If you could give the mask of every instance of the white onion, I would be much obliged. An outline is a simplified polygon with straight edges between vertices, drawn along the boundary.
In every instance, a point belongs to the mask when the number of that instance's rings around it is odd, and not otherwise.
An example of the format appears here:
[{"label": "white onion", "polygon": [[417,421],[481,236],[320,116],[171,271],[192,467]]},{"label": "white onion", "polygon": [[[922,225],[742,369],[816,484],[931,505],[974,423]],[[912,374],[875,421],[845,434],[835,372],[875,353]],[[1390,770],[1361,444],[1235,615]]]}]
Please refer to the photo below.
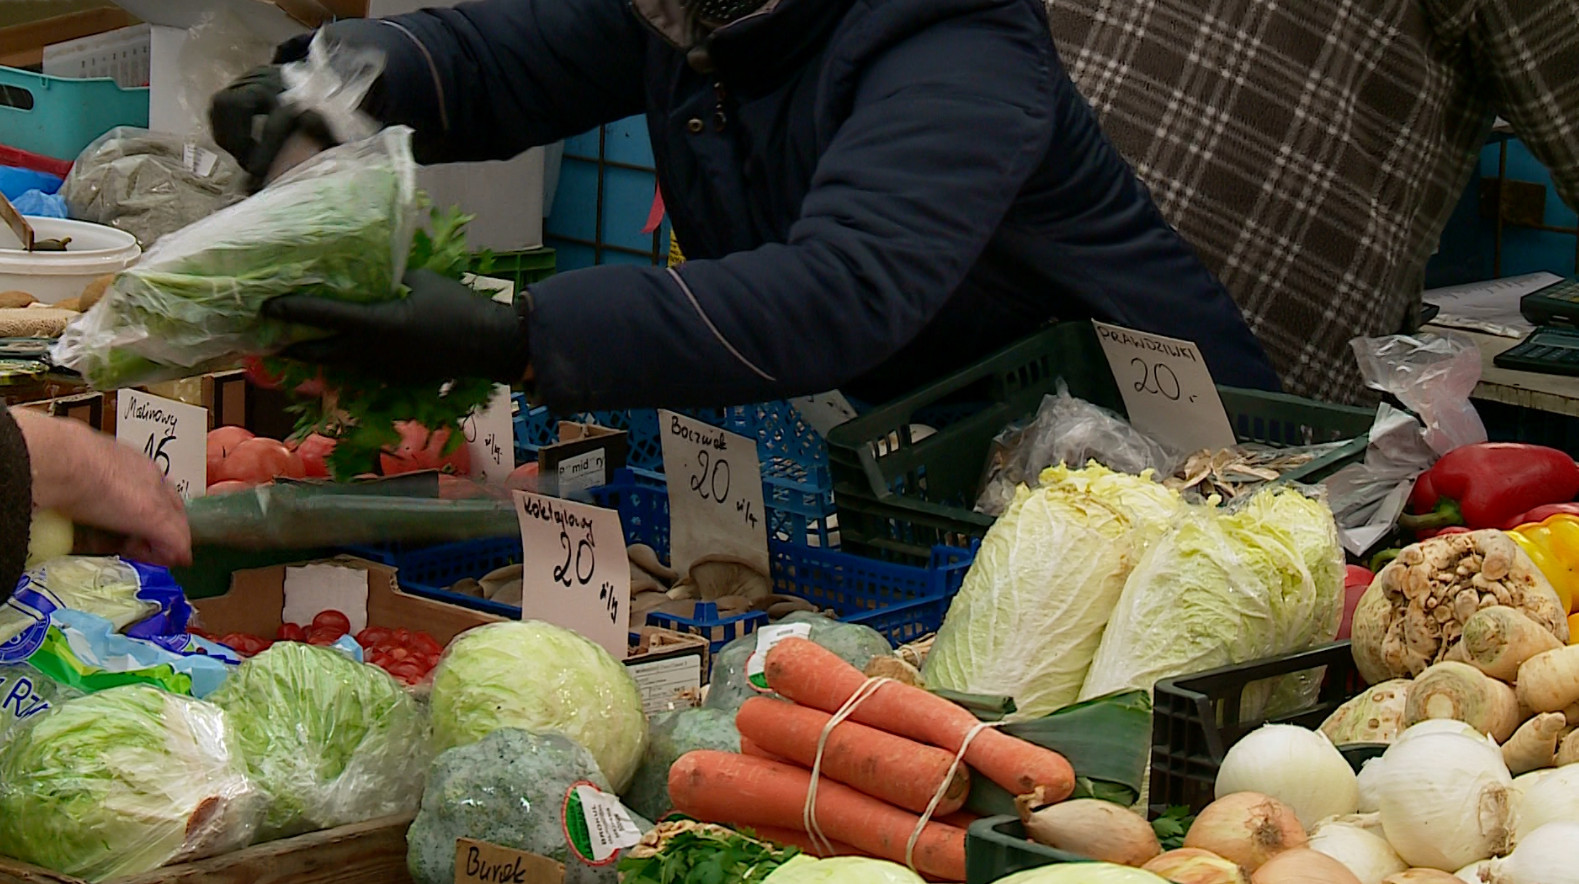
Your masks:
[{"label": "white onion", "polygon": [[[1542,776],[1521,786],[1519,779],[1514,781],[1519,793],[1514,813],[1514,836],[1516,844],[1523,841],[1528,835],[1550,823],[1559,822],[1579,823],[1579,765],[1569,765],[1559,769],[1544,771]],[[1579,842],[1574,845],[1575,865],[1579,867]]]},{"label": "white onion", "polygon": [[1505,850],[1508,839],[1511,777],[1496,746],[1487,740],[1446,733],[1432,733],[1403,740],[1389,748],[1383,758],[1383,773],[1378,784],[1381,819],[1386,838],[1403,860],[1413,866],[1452,871]]},{"label": "white onion", "polygon": [[1219,769],[1215,793],[1218,798],[1241,792],[1257,792],[1278,799],[1293,809],[1301,824],[1306,830],[1327,817],[1354,813],[1358,807],[1358,784],[1354,772],[1342,755],[1324,734],[1292,725],[1266,725],[1245,736],[1229,750]]},{"label": "white onion", "polygon": [[1448,733],[1485,739],[1490,738],[1467,723],[1454,719],[1427,719],[1405,729],[1391,745],[1395,746],[1414,738],[1427,735]]},{"label": "white onion", "polygon": [[1529,834],[1507,858],[1492,862],[1487,880],[1491,884],[1579,884],[1579,822],[1553,822],[1540,827]]},{"label": "white onion", "polygon": [[1380,805],[1380,784],[1383,771],[1382,758],[1378,757],[1366,760],[1356,778],[1357,788],[1357,811],[1363,814],[1378,813]]},{"label": "white onion", "polygon": [[1342,863],[1363,884],[1381,884],[1382,879],[1391,874],[1405,871],[1408,867],[1384,838],[1360,826],[1334,819],[1318,824],[1310,835],[1309,847]]}]

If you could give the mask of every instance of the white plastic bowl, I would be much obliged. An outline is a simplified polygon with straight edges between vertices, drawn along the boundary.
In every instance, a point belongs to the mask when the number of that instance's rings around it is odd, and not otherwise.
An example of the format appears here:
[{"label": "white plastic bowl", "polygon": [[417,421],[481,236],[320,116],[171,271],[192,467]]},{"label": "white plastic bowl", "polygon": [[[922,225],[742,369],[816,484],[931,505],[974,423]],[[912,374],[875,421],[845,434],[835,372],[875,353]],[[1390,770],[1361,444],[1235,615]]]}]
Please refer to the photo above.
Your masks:
[{"label": "white plastic bowl", "polygon": [[106,274],[118,272],[134,264],[140,256],[141,250],[134,236],[115,228],[83,221],[29,217],[38,239],[71,238],[65,252],[26,252],[14,246],[15,240],[6,230],[0,244],[0,291],[21,290],[46,303],[53,303],[79,296],[90,282]]}]

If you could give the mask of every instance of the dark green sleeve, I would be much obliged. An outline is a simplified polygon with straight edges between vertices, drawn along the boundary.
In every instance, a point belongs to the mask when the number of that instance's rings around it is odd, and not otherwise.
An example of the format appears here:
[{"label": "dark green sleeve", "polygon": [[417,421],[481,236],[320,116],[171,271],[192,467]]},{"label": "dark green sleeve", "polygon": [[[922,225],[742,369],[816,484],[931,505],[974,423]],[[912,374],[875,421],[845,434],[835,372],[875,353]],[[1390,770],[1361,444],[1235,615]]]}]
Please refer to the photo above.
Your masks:
[{"label": "dark green sleeve", "polygon": [[30,459],[21,430],[7,407],[0,403],[0,604],[9,599],[24,570],[30,536],[32,504]]}]

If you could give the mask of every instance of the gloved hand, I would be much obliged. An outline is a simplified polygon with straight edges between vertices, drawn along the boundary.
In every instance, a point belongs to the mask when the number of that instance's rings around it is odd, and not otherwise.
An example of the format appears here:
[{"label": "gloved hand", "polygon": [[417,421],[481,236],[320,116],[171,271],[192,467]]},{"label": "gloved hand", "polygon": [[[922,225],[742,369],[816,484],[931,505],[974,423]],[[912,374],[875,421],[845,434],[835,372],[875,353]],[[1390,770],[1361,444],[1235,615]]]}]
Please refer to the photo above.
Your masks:
[{"label": "gloved hand", "polygon": [[298,295],[276,298],[265,303],[262,312],[265,317],[334,332],[334,337],[295,344],[281,355],[303,362],[350,367],[392,381],[418,382],[480,377],[503,383],[514,383],[522,379],[530,360],[526,305],[523,299],[519,307],[496,302],[464,284],[424,269],[407,273],[404,280],[411,293],[401,300],[362,304]]},{"label": "gloved hand", "polygon": [[285,86],[279,64],[256,68],[213,96],[209,111],[211,129],[215,142],[234,157],[249,176],[253,189],[261,187],[282,148],[294,134],[304,135],[326,148],[337,143],[323,118],[314,111],[299,111],[280,102]]}]

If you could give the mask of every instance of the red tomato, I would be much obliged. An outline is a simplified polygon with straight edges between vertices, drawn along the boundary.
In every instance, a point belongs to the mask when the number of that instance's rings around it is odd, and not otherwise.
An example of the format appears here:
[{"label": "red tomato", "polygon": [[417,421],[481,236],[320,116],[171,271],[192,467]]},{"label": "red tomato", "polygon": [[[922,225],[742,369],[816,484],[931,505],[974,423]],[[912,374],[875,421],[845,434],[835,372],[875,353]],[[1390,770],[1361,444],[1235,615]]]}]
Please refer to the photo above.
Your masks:
[{"label": "red tomato", "polygon": [[443,453],[450,436],[449,429],[430,431],[416,422],[405,421],[395,425],[402,437],[401,443],[392,451],[380,454],[380,462],[383,475],[390,476],[427,470],[435,470],[461,476],[469,475],[471,467],[469,451],[463,443],[448,454]]},{"label": "red tomato", "polygon": [[404,647],[411,640],[412,634],[410,630],[403,627],[399,627],[394,630],[391,637],[394,642]]},{"label": "red tomato", "polygon": [[433,636],[425,632],[416,632],[411,639],[409,647],[424,654],[435,657],[442,652],[442,647]]},{"label": "red tomato", "polygon": [[284,641],[288,641],[301,642],[306,640],[306,631],[300,624],[290,623],[286,623],[281,625],[277,633],[277,640]]},{"label": "red tomato", "polygon": [[446,474],[440,474],[438,478],[438,499],[451,500],[476,499],[490,496],[489,489],[478,482],[467,478]]},{"label": "red tomato", "polygon": [[207,434],[207,481],[211,484],[219,480],[223,462],[233,450],[243,442],[254,437],[253,433],[241,427],[226,426],[214,429]]},{"label": "red tomato", "polygon": [[389,669],[390,674],[403,681],[409,684],[420,680],[425,675],[415,663],[398,663]]},{"label": "red tomato", "polygon": [[330,473],[325,460],[334,449],[337,440],[318,434],[312,434],[301,440],[294,450],[301,459],[307,478],[330,478]]},{"label": "red tomato", "polygon": [[255,438],[242,442],[223,459],[219,480],[238,481],[255,485],[264,483],[279,477],[302,479],[305,475],[301,459],[279,442],[271,439]]},{"label": "red tomato", "polygon": [[212,496],[249,490],[255,486],[248,483],[234,480],[222,480],[209,485],[206,490],[206,494]]},{"label": "red tomato", "polygon": [[348,634],[350,623],[347,615],[337,610],[327,609],[318,613],[313,619],[311,626],[314,630],[321,629],[334,631],[337,638]]},{"label": "red tomato", "polygon": [[368,626],[356,635],[356,641],[366,649],[371,649],[379,645],[391,635],[391,630],[384,627],[374,626]]},{"label": "red tomato", "polygon": [[393,660],[401,662],[408,660],[412,657],[411,651],[404,647],[397,647],[389,652],[389,656]]},{"label": "red tomato", "polygon": [[326,646],[333,645],[339,637],[326,630],[314,629],[307,632],[307,643],[316,646]]},{"label": "red tomato", "polygon": [[[266,390],[280,390],[282,377],[272,373],[265,367],[263,357],[255,356],[247,356],[243,360],[245,378],[253,385]],[[297,396],[306,397],[322,396],[326,388],[320,371],[317,377],[298,386],[294,392]]]}]

